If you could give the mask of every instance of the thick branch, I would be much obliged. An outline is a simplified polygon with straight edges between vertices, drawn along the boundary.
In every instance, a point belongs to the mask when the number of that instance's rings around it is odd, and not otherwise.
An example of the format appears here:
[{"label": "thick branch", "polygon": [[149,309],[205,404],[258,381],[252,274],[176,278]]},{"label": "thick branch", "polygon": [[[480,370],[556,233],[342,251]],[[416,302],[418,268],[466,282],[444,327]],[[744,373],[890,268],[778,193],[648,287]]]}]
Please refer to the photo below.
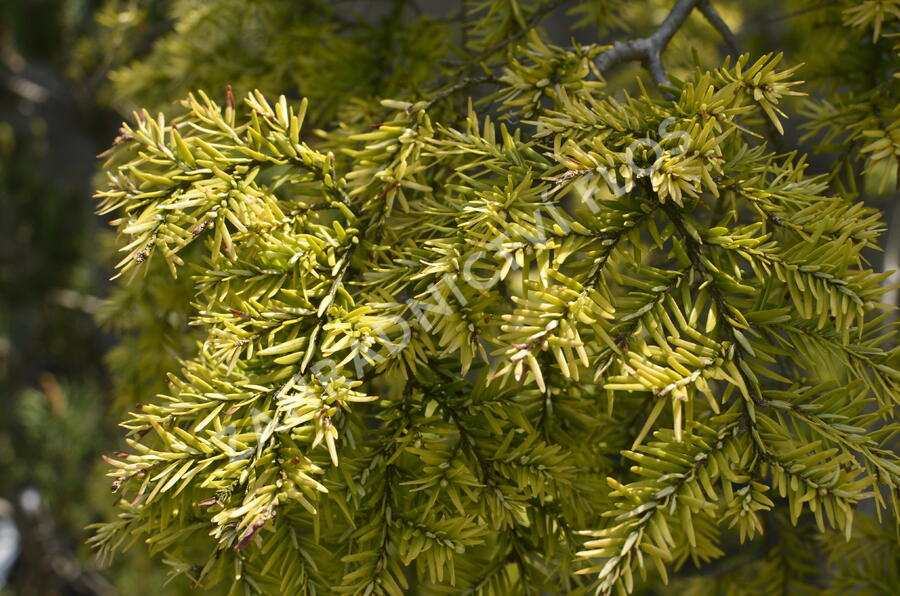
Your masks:
[{"label": "thick branch", "polygon": [[599,70],[604,73],[625,62],[639,60],[648,71],[657,85],[670,85],[662,64],[661,55],[664,49],[695,7],[706,0],[678,0],[667,17],[655,32],[646,38],[635,39],[624,42],[618,42],[609,50],[600,54],[596,60],[596,64]]}]

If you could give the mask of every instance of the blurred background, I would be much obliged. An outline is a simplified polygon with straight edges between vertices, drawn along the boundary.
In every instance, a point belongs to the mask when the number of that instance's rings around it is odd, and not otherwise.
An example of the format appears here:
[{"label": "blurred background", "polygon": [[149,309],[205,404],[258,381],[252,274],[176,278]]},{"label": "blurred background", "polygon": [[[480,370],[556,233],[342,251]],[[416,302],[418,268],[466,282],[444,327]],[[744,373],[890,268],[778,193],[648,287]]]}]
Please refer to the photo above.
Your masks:
[{"label": "blurred background", "polygon": [[[190,588],[177,582],[164,588],[165,570],[136,547],[101,571],[84,543],[87,525],[111,515],[113,501],[101,456],[122,444],[118,423],[130,407],[162,390],[164,377],[194,345],[186,311],[189,298],[183,285],[113,287],[110,281],[116,241],[94,209],[93,190],[98,183],[99,154],[108,147],[132,109],[171,110],[173,101],[198,86],[223,96],[226,84],[235,86],[235,97],[256,86],[267,92],[310,96],[316,126],[327,126],[353,98],[400,95],[439,76],[438,66],[420,56],[465,39],[448,39],[441,24],[461,14],[461,2],[376,0],[370,2],[265,0],[0,0],[0,594],[177,594]],[[802,75],[824,94],[838,86],[864,85],[872,70],[849,64],[843,79],[816,85],[816,49],[841,43],[832,17],[816,15],[816,7],[830,2],[757,1],[716,3],[747,51],[785,50],[787,63],[812,62]],[[581,9],[559,10],[544,23],[553,41],[565,46],[573,35],[588,43],[648,32],[665,17],[670,1],[613,2],[580,2]],[[894,269],[900,254],[900,210],[896,209],[896,174],[880,187],[880,175],[850,177],[864,200],[884,211],[892,232],[883,237],[886,253],[871,257],[875,269]],[[675,73],[690,66],[692,47],[701,63],[717,66],[723,54],[721,39],[708,24],[696,16],[669,49],[666,60]],[[806,139],[798,118],[787,125],[788,146],[812,147],[822,137]],[[812,160],[812,171],[826,172],[834,156],[821,146]],[[637,66],[616,71],[623,88],[632,85]]]}]

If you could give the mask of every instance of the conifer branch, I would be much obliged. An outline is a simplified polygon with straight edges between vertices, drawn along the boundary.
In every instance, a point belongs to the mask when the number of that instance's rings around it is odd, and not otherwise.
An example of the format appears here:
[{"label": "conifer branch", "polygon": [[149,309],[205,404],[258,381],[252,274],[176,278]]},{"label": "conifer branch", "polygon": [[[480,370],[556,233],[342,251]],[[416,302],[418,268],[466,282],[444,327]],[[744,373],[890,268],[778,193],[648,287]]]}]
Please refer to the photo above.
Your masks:
[{"label": "conifer branch", "polygon": [[490,75],[485,75],[476,77],[465,77],[456,82],[435,94],[433,97],[426,102],[422,109],[427,112],[435,106],[449,97],[459,92],[484,83],[493,82],[497,82],[496,78]]},{"label": "conifer branch", "polygon": [[[384,86],[405,90],[396,98],[313,108],[316,136],[300,134],[308,104],[250,94],[245,107],[191,96],[172,126],[145,114],[109,154],[103,204],[124,238],[123,271],[155,256],[130,283],[163,291],[170,286],[164,270],[191,272],[179,302],[199,341],[164,396],[138,409],[127,422],[129,451],[108,459],[122,517],[100,528],[93,542],[104,554],[136,536],[206,587],[235,576],[234,591],[402,594],[423,589],[500,594],[584,588],[570,567],[579,556],[606,594],[639,590],[645,564],[662,576],[686,557],[733,559],[720,548],[730,527],[744,541],[768,530],[765,521],[781,509],[848,532],[856,504],[871,498],[879,512],[897,508],[898,462],[891,450],[899,375],[887,313],[879,313],[882,275],[868,270],[864,252],[883,231],[876,211],[829,193],[825,179],[807,176],[803,158],[772,155],[741,122],[751,112],[779,127],[795,69],[778,69],[780,55],[729,58],[716,70],[697,69],[678,82],[677,101],[660,100],[643,88],[620,99],[595,78],[625,60],[640,60],[659,84],[666,85],[662,53],[696,7],[732,46],[734,38],[708,0],[678,0],[657,32],[603,51],[599,45],[552,46],[534,28],[563,1],[476,0],[472,31],[502,76],[482,75],[474,62],[402,86],[389,71]],[[456,94],[473,95],[465,116],[437,105]],[[870,149],[880,160],[893,150],[885,132]],[[577,554],[575,534],[595,537]],[[432,66],[441,51],[422,47]],[[414,45],[404,30],[389,34]]]},{"label": "conifer branch", "polygon": [[520,28],[517,32],[494,45],[480,52],[471,62],[474,66],[478,64],[519,40],[540,24],[540,22],[555,10],[572,1],[573,0],[547,0],[538,7],[532,14],[527,21],[525,27]]}]

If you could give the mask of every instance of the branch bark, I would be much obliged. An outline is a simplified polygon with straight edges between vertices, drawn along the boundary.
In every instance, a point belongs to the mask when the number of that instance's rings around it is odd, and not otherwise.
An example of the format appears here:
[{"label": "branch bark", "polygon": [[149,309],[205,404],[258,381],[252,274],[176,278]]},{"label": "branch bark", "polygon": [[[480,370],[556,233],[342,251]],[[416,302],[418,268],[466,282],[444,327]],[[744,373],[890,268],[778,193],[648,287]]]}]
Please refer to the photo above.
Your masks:
[{"label": "branch bark", "polygon": [[708,22],[713,26],[722,37],[730,52],[736,56],[741,54],[738,41],[736,36],[712,4],[710,0],[703,0],[699,5],[699,9]]},{"label": "branch bark", "polygon": [[596,60],[596,66],[604,74],[613,68],[625,62],[639,60],[647,70],[655,83],[659,86],[670,84],[662,63],[661,56],[664,49],[692,11],[707,0],[678,0],[667,17],[655,32],[648,37],[630,40],[625,42],[618,42],[609,50],[600,54]]}]

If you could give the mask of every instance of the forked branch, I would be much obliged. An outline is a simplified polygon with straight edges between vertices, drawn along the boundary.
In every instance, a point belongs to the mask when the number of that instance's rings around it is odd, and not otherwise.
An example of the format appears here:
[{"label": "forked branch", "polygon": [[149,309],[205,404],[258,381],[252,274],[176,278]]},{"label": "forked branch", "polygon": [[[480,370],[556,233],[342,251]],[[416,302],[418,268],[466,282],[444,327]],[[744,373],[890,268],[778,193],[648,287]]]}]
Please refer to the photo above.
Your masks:
[{"label": "forked branch", "polygon": [[600,54],[596,61],[597,68],[604,74],[621,64],[630,61],[640,61],[655,83],[660,86],[670,85],[662,62],[662,54],[674,35],[681,27],[694,8],[699,8],[705,17],[722,36],[731,51],[737,53],[738,45],[734,34],[713,6],[708,0],[678,0],[666,18],[656,31],[647,37],[617,43],[609,50]]}]

